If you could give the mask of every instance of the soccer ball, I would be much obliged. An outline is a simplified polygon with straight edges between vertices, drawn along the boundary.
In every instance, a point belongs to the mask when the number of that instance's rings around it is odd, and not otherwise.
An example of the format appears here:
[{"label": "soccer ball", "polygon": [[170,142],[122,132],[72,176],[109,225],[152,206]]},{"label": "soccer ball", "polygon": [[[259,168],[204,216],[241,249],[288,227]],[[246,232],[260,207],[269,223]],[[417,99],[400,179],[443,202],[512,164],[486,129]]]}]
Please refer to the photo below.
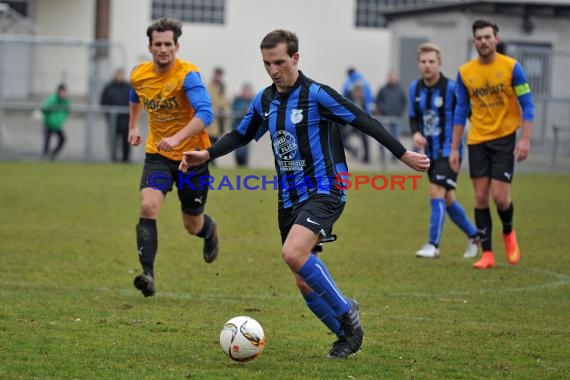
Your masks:
[{"label": "soccer ball", "polygon": [[245,316],[237,316],[226,322],[223,327],[220,334],[220,344],[222,349],[226,355],[235,361],[242,362],[253,360],[260,355],[264,347],[265,341],[265,337],[264,332],[260,324],[253,318]]}]

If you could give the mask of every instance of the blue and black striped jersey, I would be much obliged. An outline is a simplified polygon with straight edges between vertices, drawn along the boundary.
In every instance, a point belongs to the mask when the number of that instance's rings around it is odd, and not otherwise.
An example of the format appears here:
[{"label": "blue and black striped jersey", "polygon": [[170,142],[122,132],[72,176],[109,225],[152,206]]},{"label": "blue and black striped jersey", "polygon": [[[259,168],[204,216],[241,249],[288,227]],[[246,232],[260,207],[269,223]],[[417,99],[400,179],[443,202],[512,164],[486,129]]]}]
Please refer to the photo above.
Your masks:
[{"label": "blue and black striped jersey", "polygon": [[253,139],[259,140],[266,132],[270,134],[278,180],[280,206],[287,208],[304,201],[314,194],[336,194],[345,200],[345,191],[337,183],[338,176],[348,172],[343,145],[339,129],[349,124],[371,136],[384,145],[397,157],[401,157],[406,151],[400,142],[391,136],[377,120],[350,101],[328,86],[316,82],[299,73],[299,79],[288,93],[278,93],[274,84],[258,92],[250,104],[248,111],[238,127],[208,149],[212,158],[218,157]]},{"label": "blue and black striped jersey", "polygon": [[[409,116],[412,133],[419,131],[426,138],[427,142],[425,149],[426,154],[430,159],[434,159],[449,157],[453,131],[453,115],[456,103],[455,88],[455,82],[440,74],[440,79],[434,86],[430,87],[426,86],[422,79],[415,80],[410,84],[409,91]],[[462,140],[459,147],[460,156],[462,154]]]}]

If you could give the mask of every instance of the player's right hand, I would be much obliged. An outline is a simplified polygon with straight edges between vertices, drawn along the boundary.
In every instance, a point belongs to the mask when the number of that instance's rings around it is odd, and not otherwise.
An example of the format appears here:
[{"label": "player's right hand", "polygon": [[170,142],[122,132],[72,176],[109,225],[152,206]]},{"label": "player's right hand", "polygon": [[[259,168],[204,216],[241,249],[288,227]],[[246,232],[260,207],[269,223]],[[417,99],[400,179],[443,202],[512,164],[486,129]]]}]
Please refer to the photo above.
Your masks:
[{"label": "player's right hand", "polygon": [[458,172],[459,170],[459,163],[460,165],[459,156],[459,151],[456,149],[452,149],[449,156],[449,161],[451,169],[455,172]]},{"label": "player's right hand", "polygon": [[410,151],[406,151],[402,157],[399,159],[408,166],[416,171],[425,172],[429,169],[430,165],[430,161],[428,157],[424,154],[414,152]]},{"label": "player's right hand", "polygon": [[183,153],[183,157],[180,163],[179,167],[179,171],[186,173],[190,167],[196,166],[204,163],[208,161],[210,157],[208,150],[195,150],[191,151],[187,151]]},{"label": "player's right hand", "polygon": [[129,128],[128,139],[128,143],[133,146],[137,146],[141,144],[142,139],[137,128],[133,129]]}]

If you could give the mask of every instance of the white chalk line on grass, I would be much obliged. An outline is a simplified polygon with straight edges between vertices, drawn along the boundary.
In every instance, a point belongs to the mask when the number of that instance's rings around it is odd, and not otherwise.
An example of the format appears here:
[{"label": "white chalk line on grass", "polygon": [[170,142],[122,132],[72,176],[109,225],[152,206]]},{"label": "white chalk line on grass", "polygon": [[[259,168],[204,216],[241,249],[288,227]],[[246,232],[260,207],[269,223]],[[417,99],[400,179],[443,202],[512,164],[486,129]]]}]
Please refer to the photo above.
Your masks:
[{"label": "white chalk line on grass", "polygon": [[[468,303],[464,298],[444,298],[447,297],[459,297],[489,293],[501,293],[531,291],[537,291],[545,289],[551,289],[570,285],[570,276],[562,273],[558,273],[538,268],[517,268],[523,270],[553,277],[553,280],[545,283],[513,288],[504,287],[489,289],[478,289],[471,291],[456,291],[452,290],[440,292],[423,293],[415,292],[383,292],[379,294],[359,292],[360,295],[370,299],[385,299],[391,297],[417,297],[435,299],[442,302]],[[225,293],[175,292],[162,291],[158,289],[155,299],[215,301],[220,304],[237,304],[244,308],[258,306],[247,303],[272,299],[287,300],[302,299],[296,292],[292,292],[275,294],[264,291],[252,291],[246,294],[229,296]],[[19,288],[50,290],[66,290],[79,292],[106,293],[116,293],[131,298],[135,293],[137,298],[141,297],[138,291],[133,288],[90,288],[59,285],[50,285],[28,282],[6,282],[0,281],[2,288],[0,294],[17,293]],[[380,316],[387,319],[425,323],[423,322],[451,325],[457,323],[453,320],[409,315],[389,315],[384,309],[375,311],[368,307],[364,313],[369,317]],[[486,321],[481,322],[463,320],[462,323],[467,323],[474,326],[482,326],[500,329],[505,329],[504,325]],[[570,330],[555,328],[556,329],[528,326],[524,327],[528,329],[539,332],[553,332],[565,334],[570,333]]]},{"label": "white chalk line on grass", "polygon": [[[423,292],[406,292],[384,293],[390,296],[408,296],[424,298],[433,298],[445,296],[464,296],[480,294],[500,294],[516,292],[538,291],[545,289],[551,289],[570,285],[570,276],[562,273],[558,273],[538,268],[518,268],[516,270],[534,272],[553,277],[554,281],[543,283],[510,288],[503,284],[499,287],[473,289],[472,291],[466,290],[456,290],[450,289],[446,291],[425,293]],[[500,265],[497,267],[509,268],[507,265]],[[484,271],[491,271],[494,269],[488,269]],[[483,272],[483,270],[477,270]]]},{"label": "white chalk line on grass", "polygon": [[[479,321],[467,320],[462,318],[460,322],[463,325],[468,325],[476,327],[495,328],[500,331],[507,330],[515,330],[518,328],[524,328],[524,330],[530,330],[543,333],[547,332],[559,334],[566,334],[570,333],[570,329],[566,329],[543,327],[539,327],[527,325],[515,327],[508,326],[503,322]],[[402,321],[408,321],[422,323],[435,323],[447,325],[457,325],[457,320],[436,318],[418,316],[402,315],[388,315],[385,313],[367,310],[366,315],[374,317],[381,317],[387,319]]]},{"label": "white chalk line on grass", "polygon": [[[553,281],[537,284],[511,288],[504,286],[490,288],[481,288],[470,290],[458,290],[448,289],[444,291],[420,292],[394,292],[384,291],[378,293],[358,292],[368,298],[377,299],[384,299],[388,297],[405,297],[436,298],[441,301],[454,302],[464,302],[464,299],[448,299],[444,297],[461,297],[482,294],[499,294],[503,293],[537,291],[545,289],[551,289],[570,285],[570,276],[562,273],[558,273],[538,268],[517,268],[517,270],[533,272],[553,277]],[[265,291],[257,291],[253,290],[241,296],[232,295],[231,297],[224,293],[184,292],[174,292],[162,291],[158,288],[156,297],[171,299],[192,300],[215,300],[222,303],[242,303],[249,300],[280,299],[297,299],[301,297],[295,292],[286,294],[282,293],[276,294]],[[29,282],[10,282],[0,281],[2,288],[0,294],[14,293],[19,290],[9,288],[27,288],[47,290],[66,290],[92,292],[117,292],[124,295],[131,295],[139,292],[133,288],[90,288],[60,285],[51,285]]]}]

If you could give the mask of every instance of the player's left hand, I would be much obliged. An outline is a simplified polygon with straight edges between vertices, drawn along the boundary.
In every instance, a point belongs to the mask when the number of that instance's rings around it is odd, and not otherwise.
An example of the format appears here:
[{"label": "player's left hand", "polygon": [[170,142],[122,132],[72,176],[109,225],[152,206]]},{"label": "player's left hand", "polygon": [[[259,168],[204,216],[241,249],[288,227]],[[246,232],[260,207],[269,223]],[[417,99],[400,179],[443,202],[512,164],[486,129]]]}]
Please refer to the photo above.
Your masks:
[{"label": "player's left hand", "polygon": [[165,137],[160,140],[157,144],[157,149],[159,150],[166,151],[170,151],[178,145],[179,145],[179,141],[173,136],[169,136],[171,137]]},{"label": "player's left hand", "polygon": [[518,162],[525,160],[528,156],[530,149],[530,139],[526,138],[521,138],[518,142],[515,148],[515,157]]},{"label": "player's left hand", "polygon": [[418,153],[411,151],[406,151],[400,159],[403,162],[408,166],[416,171],[425,172],[429,169],[430,165],[430,161],[428,157],[424,154]]},{"label": "player's left hand", "polygon": [[415,132],[412,137],[412,139],[413,143],[416,148],[424,148],[427,143],[427,141],[423,135],[419,132]]}]

